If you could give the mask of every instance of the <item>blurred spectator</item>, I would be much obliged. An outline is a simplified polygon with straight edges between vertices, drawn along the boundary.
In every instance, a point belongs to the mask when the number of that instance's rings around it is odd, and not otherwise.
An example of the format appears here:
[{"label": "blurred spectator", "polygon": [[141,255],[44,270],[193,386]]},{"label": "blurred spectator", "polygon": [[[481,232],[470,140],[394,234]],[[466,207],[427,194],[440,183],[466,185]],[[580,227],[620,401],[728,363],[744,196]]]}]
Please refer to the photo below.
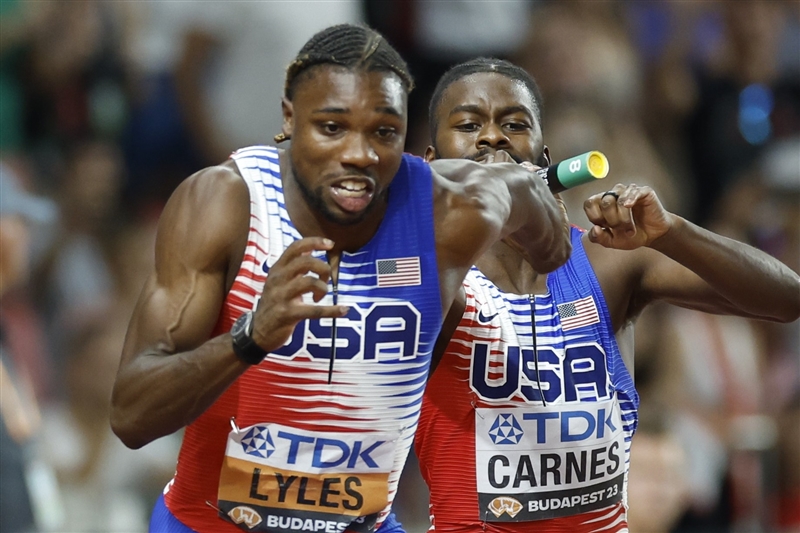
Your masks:
[{"label": "blurred spectator", "polygon": [[23,148],[24,132],[24,93],[23,82],[21,78],[26,47],[30,41],[32,29],[39,23],[38,18],[42,12],[41,3],[10,0],[0,2],[0,115],[3,119],[0,123],[0,152],[5,154],[17,152]]},{"label": "blurred spectator", "polygon": [[667,410],[654,404],[647,404],[640,410],[639,425],[632,442],[628,488],[628,525],[631,533],[669,533],[686,508],[688,501],[686,473],[686,456],[679,440],[666,429],[663,413]]},{"label": "blurred spectator", "polygon": [[[684,443],[689,463],[688,477],[692,506],[675,531],[793,531],[800,523],[790,510],[795,508],[800,494],[800,462],[796,459],[800,436],[793,426],[776,423],[781,420],[797,420],[800,391],[800,358],[797,324],[769,324],[738,318],[706,315],[671,307],[663,319],[660,343],[660,398],[672,412],[673,427]],[[795,269],[799,267],[798,238],[800,210],[800,143],[793,141],[781,150],[767,150],[770,155],[742,174],[717,204],[711,226],[716,232],[759,246]],[[773,456],[781,463],[779,470],[772,469],[769,464]],[[773,501],[773,509],[783,509],[782,514],[766,506]],[[781,162],[788,156],[790,163]]]},{"label": "blurred spectator", "polygon": [[[714,220],[724,220],[726,231],[730,234],[749,241],[784,262],[796,271],[800,271],[800,136],[770,143],[764,150],[763,155],[751,167],[740,173],[716,207]],[[765,468],[766,528],[776,531],[799,531],[800,525],[800,321],[789,324],[771,324],[759,322],[752,324],[764,346],[763,388],[769,393],[764,395],[763,412],[775,418],[778,435],[776,446],[770,450]]]},{"label": "blurred spectator", "polygon": [[591,227],[582,210],[583,201],[590,195],[607,190],[616,182],[650,185],[657,191],[666,209],[683,215],[692,195],[679,185],[681,178],[671,168],[669,173],[645,133],[641,120],[641,63],[626,33],[617,3],[560,2],[548,4],[532,12],[531,34],[517,54],[517,62],[533,74],[540,86],[547,111],[543,118],[543,127],[554,163],[591,150],[600,150],[609,157],[611,172],[608,179],[565,192],[562,196],[572,216],[572,222],[582,227]]},{"label": "blurred spectator", "polygon": [[[12,353],[3,328],[0,334],[0,414],[2,418],[0,425],[0,462],[2,473],[0,480],[0,530],[11,532],[36,531],[35,515],[42,519],[47,512],[41,499],[52,485],[43,486],[49,480],[45,471],[39,470],[39,476],[35,475],[38,465],[27,449],[40,427],[40,415],[38,405],[24,361],[26,353]],[[0,298],[4,299],[10,290],[25,284],[30,274],[31,244],[32,225],[40,225],[50,222],[55,215],[55,208],[50,202],[33,196],[24,191],[8,167],[0,163]]]},{"label": "blurred spectator", "polygon": [[124,81],[127,73],[119,55],[120,19],[116,3],[94,2],[90,0],[75,0],[68,2],[40,2],[38,19],[31,29],[27,54],[22,73],[26,84],[26,147],[46,151],[57,150],[60,144],[80,136],[99,135],[114,138],[124,125],[127,109]]},{"label": "blurred spectator", "polygon": [[743,168],[747,168],[757,160],[770,140],[800,134],[800,78],[796,69],[800,67],[800,61],[795,43],[793,72],[781,63],[781,47],[791,20],[797,21],[797,6],[790,3],[747,0],[742,2],[721,4],[720,22],[723,29],[723,38],[719,54],[708,70],[700,71],[698,76],[699,100],[687,124],[686,136],[699,195],[697,220],[708,221],[715,202]]},{"label": "blurred spectator", "polygon": [[698,192],[698,200],[692,217],[699,222],[707,222],[714,208],[714,204],[739,172],[756,161],[763,149],[773,140],[795,135],[800,131],[800,56],[797,52],[800,42],[800,14],[792,2],[747,0],[739,2],[684,2],[632,3],[628,14],[632,31],[643,57],[648,63],[646,126],[663,154],[682,168],[685,160]]},{"label": "blurred spectator", "polygon": [[450,0],[446,2],[435,2],[420,0],[384,0],[380,2],[364,2],[367,22],[386,37],[406,60],[415,79],[415,88],[409,96],[409,121],[406,151],[421,155],[430,143],[428,131],[428,103],[438,80],[451,65],[480,56],[488,56],[507,59],[518,49],[529,31],[529,13],[541,0],[508,0],[501,2],[490,0]]},{"label": "blurred spectator", "polygon": [[111,432],[109,418],[110,396],[127,323],[128,314],[113,313],[82,327],[79,333],[73,333],[68,353],[65,374],[67,402],[52,404],[43,409],[43,430],[38,453],[56,472],[65,504],[66,516],[62,531],[109,533],[146,532],[154,497],[172,476],[178,448],[174,435],[157,441],[137,451],[126,448]]},{"label": "blurred spectator", "polygon": [[56,367],[62,369],[64,358],[63,348],[69,341],[70,332],[79,330],[83,324],[105,314],[113,301],[115,288],[110,265],[111,245],[119,229],[127,219],[120,203],[120,195],[124,172],[123,161],[118,147],[107,141],[77,141],[65,155],[67,165],[60,178],[58,199],[63,215],[56,243],[41,273],[44,283],[40,285],[49,326],[49,337],[56,359]]}]

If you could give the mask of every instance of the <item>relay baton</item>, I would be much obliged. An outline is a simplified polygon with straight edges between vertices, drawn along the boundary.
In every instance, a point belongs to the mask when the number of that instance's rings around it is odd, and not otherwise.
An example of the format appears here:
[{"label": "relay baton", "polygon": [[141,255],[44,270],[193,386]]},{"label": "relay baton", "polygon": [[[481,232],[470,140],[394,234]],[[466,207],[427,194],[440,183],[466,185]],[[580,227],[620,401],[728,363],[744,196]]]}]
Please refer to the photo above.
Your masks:
[{"label": "relay baton", "polygon": [[606,177],[609,171],[609,163],[605,155],[598,151],[591,151],[536,171],[536,174],[545,180],[551,192],[555,193]]}]

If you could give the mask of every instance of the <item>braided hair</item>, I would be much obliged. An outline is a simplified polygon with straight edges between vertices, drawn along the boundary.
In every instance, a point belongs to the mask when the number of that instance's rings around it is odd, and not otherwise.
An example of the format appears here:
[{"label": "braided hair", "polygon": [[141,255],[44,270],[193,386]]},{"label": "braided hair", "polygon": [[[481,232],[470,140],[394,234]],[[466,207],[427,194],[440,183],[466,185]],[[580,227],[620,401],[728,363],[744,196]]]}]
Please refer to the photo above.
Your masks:
[{"label": "braided hair", "polygon": [[338,65],[352,69],[362,69],[366,71],[383,71],[395,73],[402,82],[407,94],[413,89],[414,83],[406,63],[395,49],[377,32],[363,25],[342,24],[329,27],[315,34],[302,48],[296,57],[287,68],[284,93],[286,98],[291,100],[297,83],[301,76],[312,67],[325,64]]},{"label": "braided hair", "polygon": [[435,141],[437,130],[436,112],[443,99],[445,90],[455,82],[470,75],[478,73],[498,73],[512,80],[522,82],[527,89],[534,103],[533,112],[537,121],[541,126],[542,98],[540,89],[532,76],[522,68],[508,61],[495,58],[480,57],[453,66],[442,76],[437,84],[430,101],[429,108],[429,123],[431,140]]}]

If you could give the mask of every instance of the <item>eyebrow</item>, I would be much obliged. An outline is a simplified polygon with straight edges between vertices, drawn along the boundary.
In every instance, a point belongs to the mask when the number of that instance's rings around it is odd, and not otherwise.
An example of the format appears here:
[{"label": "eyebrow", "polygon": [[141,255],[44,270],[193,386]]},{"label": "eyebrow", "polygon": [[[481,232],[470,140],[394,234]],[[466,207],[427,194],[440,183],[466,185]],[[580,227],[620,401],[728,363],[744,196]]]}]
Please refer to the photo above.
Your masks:
[{"label": "eyebrow", "polygon": [[[525,106],[519,105],[517,106],[509,106],[499,110],[499,115],[504,116],[516,113],[523,113],[531,120],[533,120],[533,113]],[[478,114],[484,114],[483,110],[478,106],[469,104],[467,105],[460,105],[453,108],[449,114],[450,116],[462,112]]]},{"label": "eyebrow", "polygon": [[[313,110],[311,114],[346,114],[351,112],[350,108],[331,107],[322,108]],[[402,114],[395,108],[391,106],[380,106],[375,108],[375,111],[379,113],[393,115],[391,116],[402,117]]]}]

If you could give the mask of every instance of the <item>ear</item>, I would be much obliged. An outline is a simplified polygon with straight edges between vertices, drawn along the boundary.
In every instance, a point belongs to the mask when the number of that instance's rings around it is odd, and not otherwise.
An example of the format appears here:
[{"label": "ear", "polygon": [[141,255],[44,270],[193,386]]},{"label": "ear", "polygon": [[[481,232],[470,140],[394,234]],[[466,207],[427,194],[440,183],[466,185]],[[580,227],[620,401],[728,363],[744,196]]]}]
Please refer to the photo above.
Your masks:
[{"label": "ear", "polygon": [[549,147],[545,145],[543,148],[542,159],[545,164],[540,166],[544,168],[549,166],[553,163],[552,162],[549,152]]},{"label": "ear", "polygon": [[436,159],[436,152],[434,147],[429,145],[426,149],[423,157],[426,162],[430,162]]},{"label": "ear", "polygon": [[290,100],[283,96],[281,104],[283,119],[282,132],[286,139],[291,139],[292,134],[293,130],[293,104]]}]

